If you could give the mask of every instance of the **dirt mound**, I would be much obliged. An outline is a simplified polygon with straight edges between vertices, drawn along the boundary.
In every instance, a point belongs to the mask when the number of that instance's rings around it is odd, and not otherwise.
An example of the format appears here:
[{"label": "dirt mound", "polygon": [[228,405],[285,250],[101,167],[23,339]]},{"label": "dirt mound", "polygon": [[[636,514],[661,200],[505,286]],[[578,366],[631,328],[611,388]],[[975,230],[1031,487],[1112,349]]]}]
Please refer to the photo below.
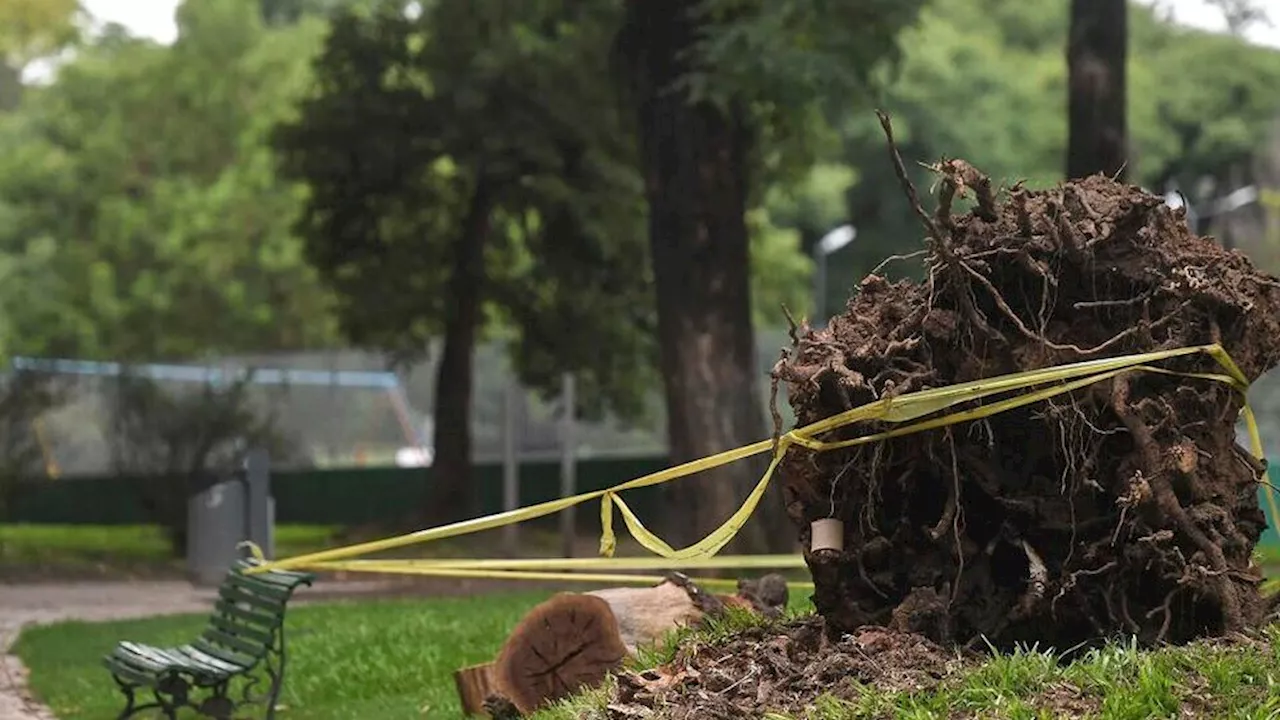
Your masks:
[{"label": "dirt mound", "polygon": [[857,697],[859,684],[872,685],[883,691],[918,691],[932,688],[964,666],[967,661],[920,636],[881,628],[863,628],[836,641],[828,641],[821,619],[814,617],[772,627],[748,629],[719,644],[693,644],[683,648],[672,663],[643,673],[623,673],[618,676],[618,688],[609,707],[609,718],[651,718],[659,708],[669,720],[726,720],[760,716],[765,712],[800,712],[825,693],[844,700]]},{"label": "dirt mound", "polygon": [[[792,449],[781,467],[791,512],[808,548],[810,522],[828,516],[843,520],[843,550],[807,554],[816,585],[815,604],[835,633],[871,624],[919,632],[940,643],[1041,641],[1063,648],[1119,634],[1175,642],[1242,629],[1261,618],[1260,573],[1250,558],[1266,522],[1256,497],[1264,466],[1236,443],[1235,422],[1243,400],[1237,389],[1212,379],[1132,371],[1061,396],[981,420],[832,452]],[[938,210],[927,214],[915,199],[894,151],[893,159],[927,230],[926,280],[891,282],[872,274],[826,329],[797,328],[794,346],[775,368],[801,426],[890,395],[1033,369],[1126,354],[1221,343],[1250,382],[1280,361],[1280,281],[1258,272],[1244,256],[1189,232],[1183,215],[1141,189],[1098,176],[1037,192],[1018,187],[998,194],[978,171],[959,159],[939,164]],[[1207,355],[1189,355],[1157,364],[1176,373],[1224,373]],[[867,424],[831,433],[825,440],[849,438],[892,426]],[[952,201],[967,194],[975,199],[971,211],[952,214]]]}]

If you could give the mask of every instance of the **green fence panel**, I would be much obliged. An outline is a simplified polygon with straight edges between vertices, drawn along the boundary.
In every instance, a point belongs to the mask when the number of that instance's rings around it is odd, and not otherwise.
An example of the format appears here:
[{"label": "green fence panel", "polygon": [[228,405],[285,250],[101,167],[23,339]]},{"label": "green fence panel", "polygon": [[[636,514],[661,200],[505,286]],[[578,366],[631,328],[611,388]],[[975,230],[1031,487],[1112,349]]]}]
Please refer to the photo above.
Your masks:
[{"label": "green fence panel", "polygon": [[[359,525],[403,517],[407,510],[423,507],[429,499],[431,472],[429,468],[357,468],[332,470],[275,471],[272,475],[272,490],[276,503],[276,518],[278,523]],[[118,476],[29,481],[18,484],[0,519],[12,523],[118,525],[146,523],[152,521],[141,502],[140,479]],[[578,492],[587,492],[606,488],[667,467],[666,458],[585,459],[577,464]],[[520,506],[542,502],[559,497],[559,466],[557,462],[524,463],[520,469]],[[477,465],[472,472],[479,498],[481,515],[502,512],[502,466],[490,463]],[[652,517],[659,506],[660,488],[652,487],[627,491],[627,502],[644,518]],[[588,503],[578,519],[588,527],[599,524],[596,505]]]},{"label": "green fence panel", "polygon": [[[360,468],[333,470],[278,471],[273,474],[273,490],[279,523],[346,525],[368,524],[404,516],[405,510],[424,506],[430,486],[430,469]],[[20,483],[10,498],[3,518],[4,522],[50,524],[139,524],[151,521],[141,503],[137,478],[113,477],[33,481]],[[653,457],[580,461],[577,468],[580,493],[603,489],[667,467],[666,459]],[[520,470],[520,505],[525,506],[559,497],[559,468],[556,462],[524,463]],[[501,512],[501,465],[483,463],[475,468],[473,476],[478,488],[482,515]],[[661,487],[651,487],[627,491],[626,500],[644,520],[656,517],[659,511]],[[1260,539],[1260,544],[1280,549],[1280,535],[1263,487],[1259,491],[1259,503],[1266,513],[1269,526]],[[597,503],[582,505],[577,517],[581,528],[598,527]],[[1280,464],[1269,465],[1272,481],[1280,484]]]}]

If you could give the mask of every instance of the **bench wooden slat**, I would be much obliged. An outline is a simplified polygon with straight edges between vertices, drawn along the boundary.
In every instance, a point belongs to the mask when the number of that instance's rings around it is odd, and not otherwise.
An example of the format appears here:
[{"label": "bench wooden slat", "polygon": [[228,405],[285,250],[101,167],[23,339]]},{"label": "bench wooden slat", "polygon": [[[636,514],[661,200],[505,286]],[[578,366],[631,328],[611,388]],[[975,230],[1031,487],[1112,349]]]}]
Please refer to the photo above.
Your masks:
[{"label": "bench wooden slat", "polygon": [[310,574],[291,571],[246,572],[255,566],[251,563],[244,561],[238,561],[234,567],[234,571],[238,574],[267,582],[283,587],[294,589],[301,584],[309,582],[313,579]]},{"label": "bench wooden slat", "polygon": [[153,686],[157,682],[157,678],[151,674],[140,672],[133,667],[121,661],[110,657],[105,660],[105,663],[115,676],[122,680],[130,682],[138,685]]},{"label": "bench wooden slat", "polygon": [[213,615],[210,619],[211,626],[217,630],[255,644],[264,652],[270,647],[274,639],[272,633],[249,625],[247,623],[239,622],[225,616]]},{"label": "bench wooden slat", "polygon": [[163,658],[158,658],[150,654],[132,652],[124,648],[116,647],[111,656],[111,660],[129,667],[134,670],[153,676],[159,676],[176,671],[186,671],[190,669],[188,663],[176,663]]},{"label": "bench wooden slat", "polygon": [[253,665],[235,663],[223,658],[204,653],[191,646],[182,646],[169,651],[175,654],[189,658],[193,661],[219,667],[227,667],[229,675],[243,672]]},{"label": "bench wooden slat", "polygon": [[267,632],[276,631],[282,624],[282,616],[255,612],[251,609],[241,608],[226,600],[219,599],[215,603],[215,612],[238,620],[243,623],[260,629]]},{"label": "bench wooden slat", "polygon": [[245,573],[244,571],[254,568],[255,562],[247,560],[239,560],[234,566],[234,571],[238,574],[244,574],[244,576],[259,579],[292,589],[296,589],[300,584],[308,584],[315,578],[312,574],[303,572],[283,570],[276,570],[261,572]]},{"label": "bench wooden slat", "polygon": [[206,641],[240,653],[248,657],[257,658],[265,655],[268,648],[264,644],[252,642],[215,628],[208,628],[202,634],[202,639]]},{"label": "bench wooden slat", "polygon": [[103,659],[107,665],[114,670],[120,670],[138,677],[144,677],[153,680],[163,674],[175,670],[173,668],[148,662],[141,658],[125,656],[119,653],[115,653]]},{"label": "bench wooden slat", "polygon": [[221,677],[242,671],[244,667],[219,661],[186,656],[172,649],[147,646],[133,643],[121,643],[117,650],[131,654],[145,657],[153,663],[163,663],[173,667],[181,668],[210,677]]},{"label": "bench wooden slat", "polygon": [[259,658],[237,652],[234,650],[211,643],[208,639],[202,637],[196,639],[187,647],[221,660],[230,664],[238,665],[246,669],[253,667]]},{"label": "bench wooden slat", "polygon": [[261,580],[256,577],[236,574],[231,574],[225,584],[231,587],[282,603],[288,600],[292,593],[292,589]]},{"label": "bench wooden slat", "polygon": [[219,596],[234,603],[242,603],[274,615],[284,615],[285,602],[255,595],[236,588],[224,585],[219,590]]}]

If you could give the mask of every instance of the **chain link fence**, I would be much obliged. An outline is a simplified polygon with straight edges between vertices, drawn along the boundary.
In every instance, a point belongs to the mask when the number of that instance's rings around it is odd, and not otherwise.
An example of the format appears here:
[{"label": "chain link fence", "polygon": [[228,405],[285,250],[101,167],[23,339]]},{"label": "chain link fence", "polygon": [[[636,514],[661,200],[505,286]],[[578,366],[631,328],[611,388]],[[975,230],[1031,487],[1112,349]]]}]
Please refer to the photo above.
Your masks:
[{"label": "chain link fence", "polygon": [[[430,463],[436,369],[433,358],[392,372],[390,359],[379,353],[346,350],[229,357],[208,365],[122,365],[71,361],[22,360],[15,367],[38,375],[59,389],[60,403],[25,423],[43,450],[45,471],[61,476],[102,475],[120,471],[113,459],[138,455],[141,448],[119,447],[121,443],[137,442],[137,431],[127,438],[112,429],[126,410],[121,405],[124,385],[142,379],[171,402],[198,409],[200,393],[212,397],[241,382],[243,401],[270,424],[281,441],[272,465],[281,468],[385,466]],[[514,453],[523,461],[552,460],[562,455],[562,407],[558,398],[546,399],[518,386],[503,348],[495,344],[477,348],[472,414],[473,451],[476,462],[500,462],[504,451],[504,429],[510,428]],[[575,420],[572,435],[576,457],[660,457],[667,452],[665,414],[660,387],[653,387],[644,419],[629,424],[608,416],[599,421]],[[782,330],[758,334],[762,414],[767,418],[768,372],[788,338]],[[153,433],[159,443],[174,421],[157,414]],[[784,397],[778,402],[786,423],[793,421]]]},{"label": "chain link fence", "polygon": [[[387,358],[375,353],[343,351],[279,354],[230,358],[211,367],[151,366],[154,385],[177,403],[254,369],[243,395],[257,416],[268,419],[280,442],[272,464],[279,468],[387,466],[429,464],[436,365],[431,360],[391,373]],[[121,377],[107,372],[88,372],[46,372],[60,400],[55,406],[13,426],[37,439],[43,457],[32,471],[63,476],[91,476],[119,472],[112,459],[137,455],[142,448],[119,447],[121,442],[139,442],[113,431],[113,421],[123,415],[119,403]],[[473,451],[477,463],[500,463],[504,452],[504,423],[509,423],[514,454],[522,461],[553,461],[562,455],[562,412],[558,398],[548,400],[517,386],[501,347],[495,345],[478,349],[472,417]],[[614,418],[575,422],[572,436],[576,457],[661,457],[667,452],[665,416],[660,387],[654,387],[645,419],[628,425]],[[1270,457],[1280,442],[1280,370],[1255,382],[1249,394]],[[758,339],[762,414],[767,418],[768,372],[787,340],[783,332],[761,333]],[[174,424],[172,406],[168,416],[156,415],[154,434],[160,439]],[[795,422],[784,397],[778,401],[787,428]],[[185,367],[186,377],[176,377],[173,368]],[[1249,447],[1241,424],[1241,444]]]}]

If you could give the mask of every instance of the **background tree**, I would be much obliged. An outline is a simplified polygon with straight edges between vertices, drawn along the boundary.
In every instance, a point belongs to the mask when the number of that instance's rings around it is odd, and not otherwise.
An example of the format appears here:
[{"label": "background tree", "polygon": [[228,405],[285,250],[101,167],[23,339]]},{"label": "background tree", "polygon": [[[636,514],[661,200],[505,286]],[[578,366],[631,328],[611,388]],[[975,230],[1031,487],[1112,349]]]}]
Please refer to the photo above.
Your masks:
[{"label": "background tree", "polygon": [[433,487],[427,508],[434,519],[457,518],[475,510],[474,488],[469,480],[473,354],[478,338],[488,330],[508,340],[523,381],[551,393],[558,387],[561,372],[575,372],[583,385],[586,407],[609,407],[626,414],[640,409],[647,377],[651,304],[639,219],[638,184],[627,162],[629,152],[600,67],[609,34],[600,29],[613,15],[608,6],[553,2],[508,3],[441,0],[420,16],[406,14],[399,3],[383,3],[370,13],[340,12],[317,64],[318,88],[303,104],[297,121],[282,126],[277,139],[286,173],[307,183],[311,195],[298,230],[306,238],[309,256],[339,296],[343,327],[351,341],[392,350],[407,358],[421,356],[433,337],[441,337],[435,398]]},{"label": "background tree", "polygon": [[[798,141],[823,108],[818,98],[840,98],[839,107],[848,110],[849,92],[863,98],[873,68],[896,50],[896,31],[915,15],[915,2],[772,3],[719,0],[629,0],[617,45],[629,99],[635,111],[640,161],[648,202],[650,250],[654,266],[661,358],[672,460],[680,463],[749,443],[765,435],[751,312],[750,255],[746,213],[760,193],[766,172],[792,170],[804,163],[777,164],[784,141]],[[738,463],[670,487],[670,534],[684,544],[719,524],[760,476],[761,463]],[[761,510],[762,521],[741,534],[741,548],[789,547],[791,534],[780,526],[782,503],[773,497]]]},{"label": "background tree", "polygon": [[58,406],[65,394],[65,387],[49,377],[27,372],[10,372],[0,382],[0,517],[4,516],[13,498],[20,489],[20,481],[45,475],[44,454],[34,421],[42,414]]},{"label": "background tree", "polygon": [[1250,27],[1257,24],[1270,22],[1269,16],[1257,0],[1207,0],[1207,4],[1219,9],[1227,25],[1228,31],[1233,35],[1239,36]]},{"label": "background tree", "polygon": [[1120,179],[1125,179],[1128,155],[1126,107],[1128,20],[1128,0],[1071,0],[1071,17],[1067,48],[1069,74],[1067,176],[1074,179],[1099,172]]},{"label": "background tree", "polygon": [[[1006,186],[1023,179],[1035,187],[1056,182],[1065,176],[1064,151],[1068,144],[1068,70],[1061,48],[1070,23],[1070,5],[1060,0],[1031,0],[1009,4],[959,0],[926,5],[917,23],[902,32],[902,59],[893,72],[882,72],[880,105],[893,111],[895,133],[917,187],[929,188],[935,179],[917,163],[929,163],[944,155],[969,159]],[[1253,164],[1266,147],[1280,109],[1280,96],[1268,89],[1280,82],[1280,53],[1233,37],[1172,25],[1153,9],[1136,3],[1129,8],[1128,179],[1159,192],[1176,184],[1195,205],[1228,191],[1244,178],[1253,178]],[[847,113],[836,124],[838,143],[805,182],[771,190],[773,217],[783,227],[802,229],[807,249],[825,231],[844,221],[858,227],[858,240],[829,259],[828,307],[840,307],[856,282],[890,255],[910,253],[922,247],[918,222],[892,181],[878,122],[865,113]],[[916,271],[913,263],[892,263],[886,270],[891,276]],[[824,218],[808,228],[804,218]],[[782,202],[785,193],[797,194],[797,199]]]},{"label": "background tree", "polygon": [[81,50],[50,87],[33,91],[18,110],[0,119],[0,251],[9,279],[0,293],[4,352],[117,360],[187,359],[209,354],[317,347],[333,338],[329,295],[305,260],[289,226],[300,205],[299,187],[277,180],[266,135],[276,119],[286,113],[308,77],[308,60],[317,48],[324,22],[316,21],[274,30],[262,27],[253,0],[187,0],[179,10],[179,37],[171,48],[112,34]]},{"label": "background tree", "polygon": [[162,527],[175,557],[185,557],[188,537],[187,504],[190,494],[222,480],[242,466],[245,452],[251,448],[266,448],[275,459],[288,461],[289,446],[276,430],[274,418],[253,403],[251,374],[222,385],[203,384],[165,388],[149,378],[127,374],[112,383],[106,400],[112,409],[107,434],[113,471],[132,480],[141,506],[152,522]]},{"label": "background tree", "polygon": [[83,11],[78,0],[0,0],[0,112],[17,108],[23,91],[22,73],[32,61],[53,55],[79,39],[79,29],[76,23]]}]

